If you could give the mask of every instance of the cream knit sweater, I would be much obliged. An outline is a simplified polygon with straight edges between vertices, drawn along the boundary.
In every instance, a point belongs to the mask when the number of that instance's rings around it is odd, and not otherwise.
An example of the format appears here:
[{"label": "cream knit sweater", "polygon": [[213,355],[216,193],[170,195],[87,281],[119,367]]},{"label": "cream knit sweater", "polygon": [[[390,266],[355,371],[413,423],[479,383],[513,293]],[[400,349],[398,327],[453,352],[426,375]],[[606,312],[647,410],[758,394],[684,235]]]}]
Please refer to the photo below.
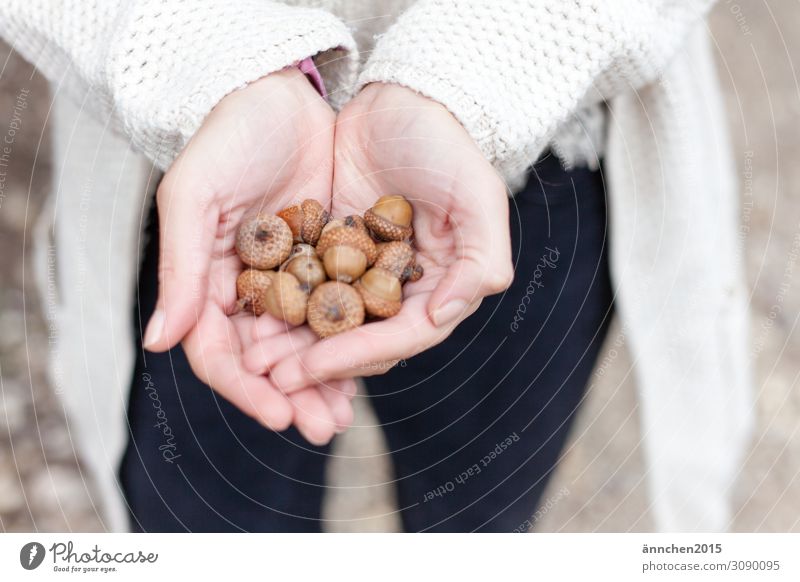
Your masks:
[{"label": "cream knit sweater", "polygon": [[[62,165],[53,212],[44,216],[42,234],[53,230],[59,263],[86,257],[82,281],[69,269],[58,270],[59,304],[52,318],[69,337],[54,354],[54,379],[75,419],[75,431],[105,498],[109,528],[122,529],[125,521],[114,474],[126,439],[124,411],[132,366],[132,332],[128,323],[143,206],[153,183],[151,170],[128,151],[127,145],[165,170],[222,97],[254,80],[314,54],[335,106],[340,106],[364,84],[379,81],[403,84],[441,102],[453,113],[512,187],[522,184],[526,168],[550,145],[567,164],[595,164],[603,151],[610,185],[612,268],[619,306],[636,363],[652,505],[660,530],[719,530],[728,526],[727,493],[736,475],[750,420],[745,299],[736,251],[736,196],[714,71],[704,32],[704,17],[711,0],[466,0],[273,2],[265,0],[145,0],[122,2],[95,0],[5,0],[0,6],[0,34],[80,106],[58,104],[56,147]],[[46,286],[46,261],[41,258],[41,283]],[[104,131],[110,125],[122,140]]]}]

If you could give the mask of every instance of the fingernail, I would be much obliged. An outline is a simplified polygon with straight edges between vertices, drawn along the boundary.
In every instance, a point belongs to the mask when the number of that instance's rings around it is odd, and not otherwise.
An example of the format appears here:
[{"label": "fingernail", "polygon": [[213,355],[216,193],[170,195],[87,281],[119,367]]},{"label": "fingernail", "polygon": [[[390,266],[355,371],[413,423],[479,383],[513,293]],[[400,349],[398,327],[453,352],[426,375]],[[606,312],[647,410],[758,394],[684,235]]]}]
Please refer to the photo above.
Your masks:
[{"label": "fingernail", "polygon": [[467,306],[466,302],[459,299],[455,299],[436,310],[432,315],[433,322],[437,327],[441,327],[453,321],[466,310]]},{"label": "fingernail", "polygon": [[143,342],[143,346],[147,348],[156,343],[160,340],[163,332],[165,321],[165,317],[164,312],[160,309],[156,309],[151,318],[146,329],[146,331]]}]

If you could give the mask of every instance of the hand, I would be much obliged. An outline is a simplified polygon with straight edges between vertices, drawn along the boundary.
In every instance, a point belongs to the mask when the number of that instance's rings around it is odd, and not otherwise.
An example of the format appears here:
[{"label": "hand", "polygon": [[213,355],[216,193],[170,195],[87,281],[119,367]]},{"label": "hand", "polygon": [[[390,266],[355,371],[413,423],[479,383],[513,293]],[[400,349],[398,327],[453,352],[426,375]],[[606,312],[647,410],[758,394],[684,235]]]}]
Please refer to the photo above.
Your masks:
[{"label": "hand", "polygon": [[165,175],[157,194],[160,226],[159,295],[156,311],[150,320],[145,337],[145,347],[152,351],[166,351],[181,341],[194,373],[237,407],[273,430],[284,430],[292,421],[310,442],[320,445],[329,441],[335,431],[352,423],[352,411],[349,400],[356,390],[352,380],[319,387],[315,382],[288,398],[279,392],[265,375],[249,372],[242,364],[242,353],[257,341],[268,339],[281,347],[272,354],[285,356],[315,339],[309,330],[287,330],[285,324],[267,316],[256,318],[247,312],[229,316],[236,301],[235,281],[243,266],[234,249],[235,231],[244,213],[256,205],[272,213],[303,198],[314,198],[329,207],[332,176],[334,114],[299,70],[289,70],[269,75],[221,100]]},{"label": "hand", "polygon": [[[273,382],[287,394],[324,380],[382,373],[391,368],[384,363],[409,357],[429,348],[448,337],[457,324],[477,309],[483,297],[506,290],[513,277],[508,220],[508,201],[504,184],[461,125],[444,107],[405,88],[396,85],[374,84],[367,86],[339,115],[336,130],[332,215],[362,214],[383,194],[402,194],[413,204],[415,241],[424,275],[418,282],[405,284],[403,310],[393,318],[369,324],[293,352],[270,370]],[[256,367],[264,354],[263,346],[255,345],[246,356],[246,362]]]}]

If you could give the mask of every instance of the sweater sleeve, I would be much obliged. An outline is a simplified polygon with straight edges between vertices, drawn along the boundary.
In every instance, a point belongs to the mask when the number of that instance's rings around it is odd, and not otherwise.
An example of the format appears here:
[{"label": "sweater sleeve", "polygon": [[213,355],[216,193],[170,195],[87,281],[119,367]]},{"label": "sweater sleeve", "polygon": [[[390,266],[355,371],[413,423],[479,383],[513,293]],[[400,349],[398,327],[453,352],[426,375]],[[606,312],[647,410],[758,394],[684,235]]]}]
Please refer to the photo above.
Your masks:
[{"label": "sweater sleeve", "polygon": [[390,82],[407,86],[445,105],[474,138],[485,155],[506,178],[516,176],[534,161],[573,112],[654,80],[669,61],[691,30],[703,17],[714,0],[493,0],[419,0],[379,39],[359,79],[360,86],[372,82]]},{"label": "sweater sleeve", "polygon": [[54,84],[54,90],[68,92],[101,119],[129,137],[131,143],[163,169],[169,166],[215,105],[229,93],[253,81],[317,53],[336,51],[346,53],[330,60],[340,76],[355,78],[357,63],[354,41],[346,27],[330,13],[320,10],[290,6],[265,0],[192,0],[3,0],[0,4],[0,35],[45,75]]}]

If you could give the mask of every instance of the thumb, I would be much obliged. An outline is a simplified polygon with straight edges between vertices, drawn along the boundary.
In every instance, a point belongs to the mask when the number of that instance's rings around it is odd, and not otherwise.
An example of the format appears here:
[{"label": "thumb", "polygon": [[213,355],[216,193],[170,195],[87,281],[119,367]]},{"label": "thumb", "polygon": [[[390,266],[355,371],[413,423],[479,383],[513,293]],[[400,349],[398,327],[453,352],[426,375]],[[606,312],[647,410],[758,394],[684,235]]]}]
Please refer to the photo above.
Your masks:
[{"label": "thumb", "polygon": [[163,179],[157,194],[159,229],[158,299],[155,310],[149,321],[142,345],[150,351],[159,352],[166,351],[177,345],[196,324],[205,301],[211,252],[220,212],[211,202],[212,198],[207,189],[190,184],[186,174],[181,175],[180,166],[171,169]]},{"label": "thumb", "polygon": [[449,226],[453,231],[455,258],[434,290],[428,303],[429,316],[437,327],[445,326],[463,315],[471,304],[487,296],[505,291],[513,279],[510,233],[508,218],[508,200],[503,187],[492,174],[491,180],[483,179],[483,187],[478,186],[481,182],[472,178],[470,192],[455,192],[456,207],[455,216],[449,217]]}]

